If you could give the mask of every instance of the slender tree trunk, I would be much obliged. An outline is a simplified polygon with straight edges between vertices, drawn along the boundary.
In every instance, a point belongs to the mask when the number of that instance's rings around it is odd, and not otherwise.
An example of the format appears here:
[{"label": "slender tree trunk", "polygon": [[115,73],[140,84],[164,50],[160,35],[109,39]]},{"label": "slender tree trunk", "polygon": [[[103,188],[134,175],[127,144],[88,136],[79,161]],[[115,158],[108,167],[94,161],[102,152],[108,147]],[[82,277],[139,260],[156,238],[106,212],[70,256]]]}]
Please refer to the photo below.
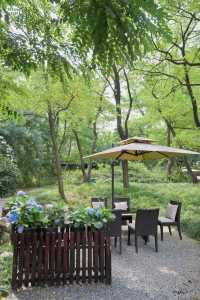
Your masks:
[{"label": "slender tree trunk", "polygon": [[187,158],[185,156],[184,158],[184,163],[187,169],[189,175],[191,176],[193,184],[197,184],[198,182],[197,177],[192,171],[192,169],[189,163]]},{"label": "slender tree trunk", "polygon": [[73,130],[73,131],[76,141],[79,154],[81,166],[81,169],[83,177],[83,182],[88,182],[88,179],[87,174],[85,170],[85,164],[84,162],[82,149],[80,141],[78,134],[76,130]]},{"label": "slender tree trunk", "polygon": [[65,194],[64,191],[63,180],[62,175],[62,171],[60,163],[60,157],[58,149],[56,138],[55,120],[54,116],[50,103],[48,105],[48,116],[50,132],[51,136],[52,146],[54,158],[56,175],[57,177],[58,187],[59,193],[62,199],[66,200]]},{"label": "slender tree trunk", "polygon": [[200,122],[198,112],[198,108],[197,101],[194,95],[190,80],[190,78],[187,66],[185,64],[184,68],[185,76],[186,87],[191,100],[192,106],[193,116],[195,124],[197,128],[200,128]]},{"label": "slender tree trunk", "polygon": [[[187,157],[184,157],[184,163],[187,169],[188,173],[191,177],[194,184],[198,183],[197,177],[192,171],[192,169],[188,161]],[[169,137],[169,135],[175,137],[176,135],[176,133],[173,127],[168,119],[165,119],[166,124],[168,129],[168,143],[170,142],[170,144],[167,145],[170,146],[171,143],[171,137]],[[175,162],[175,158],[171,158],[168,163],[168,177],[171,173],[171,170]]]},{"label": "slender tree trunk", "polygon": [[116,105],[116,109],[117,127],[118,133],[121,139],[127,138],[125,136],[125,134],[123,129],[122,120],[121,103],[121,91],[120,82],[119,71],[118,71],[116,66],[114,64],[113,68],[114,76],[114,93]]},{"label": "slender tree trunk", "polygon": [[[98,137],[97,130],[97,126],[96,122],[97,124],[98,112],[96,118],[96,119],[93,124],[93,140],[92,142],[91,153],[94,153],[96,149],[97,141]],[[92,162],[90,159],[88,166],[88,170],[87,174],[88,182],[91,178],[92,164]]]},{"label": "slender tree trunk", "polygon": [[[116,109],[117,127],[118,133],[121,139],[122,140],[128,138],[128,132],[125,132],[123,128],[122,121],[121,101],[121,91],[120,82],[119,71],[118,71],[116,66],[114,64],[113,68],[114,76],[114,93],[116,105]],[[122,168],[123,182],[123,186],[124,188],[128,188],[129,184],[128,171],[128,161],[122,161],[122,165],[121,163]]]},{"label": "slender tree trunk", "polygon": [[[165,119],[165,121],[167,129],[167,146],[171,147],[172,136],[174,135],[174,131],[172,125],[171,125],[169,120]],[[168,159],[167,168],[167,175],[168,179],[170,178],[172,171],[173,165],[174,167],[175,160],[174,158],[170,158]]]},{"label": "slender tree trunk", "polygon": [[124,188],[128,188],[129,187],[129,183],[128,170],[128,162],[127,160],[123,160],[122,163],[123,180],[123,186]]}]

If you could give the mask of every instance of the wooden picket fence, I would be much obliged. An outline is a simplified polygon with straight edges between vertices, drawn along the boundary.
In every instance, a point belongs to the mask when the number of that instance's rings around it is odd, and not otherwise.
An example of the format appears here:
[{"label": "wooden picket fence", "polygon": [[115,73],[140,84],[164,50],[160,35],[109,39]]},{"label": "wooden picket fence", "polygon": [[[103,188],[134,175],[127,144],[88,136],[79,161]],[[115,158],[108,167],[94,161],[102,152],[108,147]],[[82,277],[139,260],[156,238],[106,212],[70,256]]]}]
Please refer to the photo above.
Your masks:
[{"label": "wooden picket fence", "polygon": [[23,286],[33,286],[54,285],[58,285],[76,282],[76,283],[95,282],[104,282],[111,285],[111,259],[110,238],[105,230],[100,230],[90,231],[92,230],[74,231],[66,228],[59,231],[57,229],[49,231],[44,229],[38,230],[27,230],[20,234],[13,230],[12,232],[13,254],[12,285],[12,289],[17,289]]}]

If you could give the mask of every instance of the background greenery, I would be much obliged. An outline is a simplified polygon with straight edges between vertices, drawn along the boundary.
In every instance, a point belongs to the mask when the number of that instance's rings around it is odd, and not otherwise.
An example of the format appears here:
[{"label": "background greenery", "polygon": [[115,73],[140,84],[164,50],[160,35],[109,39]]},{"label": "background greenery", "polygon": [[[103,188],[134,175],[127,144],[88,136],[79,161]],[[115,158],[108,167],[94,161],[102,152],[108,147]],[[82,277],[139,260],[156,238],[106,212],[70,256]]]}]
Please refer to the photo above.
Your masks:
[{"label": "background greenery", "polygon": [[[91,196],[111,196],[110,162],[101,162],[97,164],[98,170],[92,169],[92,161],[83,159],[86,155],[109,148],[121,140],[134,136],[143,136],[151,138],[160,144],[200,151],[200,89],[199,73],[200,61],[199,48],[200,26],[200,2],[196,0],[122,1],[111,0],[107,1],[82,0],[66,1],[2,0],[0,4],[0,197],[12,196],[17,189],[25,189],[43,203],[49,203],[63,198],[71,207],[81,203],[88,203]],[[200,189],[196,174],[191,170],[200,168],[199,156],[189,158],[129,163],[129,172],[126,163],[122,167],[124,172],[122,177],[120,166],[116,166],[116,194],[130,196],[133,212],[138,207],[159,206],[162,214],[168,201],[178,199],[183,202],[182,221],[184,231],[193,238],[200,239],[200,218],[199,213]],[[1,259],[0,281],[6,286],[10,275],[6,268],[9,258]]]},{"label": "background greenery", "polygon": [[[184,182],[167,182],[162,171],[158,172],[158,169],[154,170],[154,178],[151,177],[152,171],[145,168],[139,168],[140,172],[135,173],[130,171],[131,177],[130,187],[126,190],[124,190],[120,179],[121,168],[117,167],[116,168],[115,194],[129,196],[131,200],[131,208],[134,213],[137,208],[159,207],[161,215],[165,213],[165,207],[170,200],[176,199],[182,201],[182,210],[181,219],[183,227],[183,231],[191,237],[200,240],[200,217],[200,208],[199,204],[200,192],[199,186]],[[109,200],[109,205],[111,208],[111,184],[110,167],[107,166],[93,172],[93,182],[89,183],[85,183],[81,182],[82,176],[80,170],[74,171],[66,172],[65,177],[65,187],[67,187],[67,191],[66,195],[70,208],[81,204],[90,205],[90,198],[93,196],[106,196]],[[31,189],[27,189],[28,194],[33,197],[42,204],[58,202],[60,198],[56,185],[50,185],[48,186]],[[143,182],[138,182],[134,180],[138,176],[143,179]],[[136,164],[136,168],[137,170],[140,164],[133,162],[132,165]]]}]

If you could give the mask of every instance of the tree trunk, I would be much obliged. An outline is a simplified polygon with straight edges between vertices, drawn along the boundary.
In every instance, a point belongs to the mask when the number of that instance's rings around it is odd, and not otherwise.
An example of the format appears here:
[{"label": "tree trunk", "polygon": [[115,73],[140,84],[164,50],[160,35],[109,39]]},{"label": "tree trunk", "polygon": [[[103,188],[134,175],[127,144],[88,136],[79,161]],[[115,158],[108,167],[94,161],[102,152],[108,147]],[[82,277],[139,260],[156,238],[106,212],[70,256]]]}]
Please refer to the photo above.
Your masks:
[{"label": "tree trunk", "polygon": [[128,188],[129,186],[128,170],[128,162],[127,160],[123,160],[122,163],[123,180],[123,186],[124,188]]},{"label": "tree trunk", "polygon": [[116,109],[117,127],[118,133],[121,139],[125,139],[126,138],[125,135],[122,124],[122,120],[121,103],[121,91],[120,82],[119,71],[118,71],[116,66],[114,64],[113,68],[114,76],[114,94],[116,105]]},{"label": "tree trunk", "polygon": [[[116,105],[116,112],[117,126],[117,130],[121,140],[128,138],[128,132],[125,132],[123,128],[122,121],[121,102],[121,91],[120,82],[119,71],[118,71],[116,66],[114,64],[113,68],[114,76],[114,93]],[[129,186],[128,169],[128,161],[123,161],[121,165],[122,167],[123,183],[123,187],[126,188]]]},{"label": "tree trunk", "polygon": [[[196,175],[193,173],[189,163],[186,157],[184,157],[184,163],[187,169],[189,175],[191,176],[193,184],[194,183],[198,183],[198,181]],[[176,135],[176,133],[172,125],[168,119],[165,119],[166,124],[169,131],[168,134],[169,136],[169,132],[170,132],[170,136],[172,135],[174,138]],[[171,158],[169,161],[168,166],[168,177],[170,174],[172,166],[173,167],[175,160],[175,158]],[[171,142],[171,138],[168,136],[168,142],[172,143]],[[170,146],[170,144],[167,145]]]},{"label": "tree trunk", "polygon": [[[175,134],[174,130],[169,120],[165,118],[164,119],[166,124],[167,130],[167,146],[169,147],[171,146],[172,136],[176,135]],[[174,167],[175,160],[174,158],[170,158],[168,159],[167,168],[167,176],[169,180],[172,172],[173,165]]]},{"label": "tree trunk", "polygon": [[66,200],[65,194],[64,191],[63,180],[62,175],[62,171],[60,163],[60,157],[58,149],[56,138],[55,119],[53,113],[50,103],[48,105],[48,116],[50,132],[51,136],[52,146],[54,158],[56,175],[57,177],[58,187],[59,193],[62,199]]},{"label": "tree trunk", "polygon": [[[93,124],[93,138],[91,150],[91,153],[94,153],[96,149],[98,135],[97,132],[97,126],[96,122],[97,123],[98,114],[97,112],[96,119]],[[92,162],[90,159],[88,166],[88,170],[87,174],[88,182],[91,178],[92,164]]]},{"label": "tree trunk", "polygon": [[187,169],[189,175],[191,176],[193,184],[197,184],[198,182],[197,177],[192,171],[192,169],[189,163],[187,158],[185,156],[184,158],[184,163]]},{"label": "tree trunk", "polygon": [[167,176],[169,180],[172,172],[172,169],[175,163],[175,162],[174,158],[170,158],[168,161],[167,166]]},{"label": "tree trunk", "polygon": [[76,130],[73,130],[73,131],[76,141],[79,154],[81,166],[81,169],[83,177],[83,182],[88,182],[88,179],[87,174],[85,170],[85,164],[84,162],[82,149],[78,134]]},{"label": "tree trunk", "polygon": [[190,80],[189,73],[187,66],[185,64],[184,68],[185,76],[186,87],[191,100],[192,106],[193,116],[195,124],[197,128],[200,128],[200,122],[198,112],[198,108],[197,101],[194,95]]}]

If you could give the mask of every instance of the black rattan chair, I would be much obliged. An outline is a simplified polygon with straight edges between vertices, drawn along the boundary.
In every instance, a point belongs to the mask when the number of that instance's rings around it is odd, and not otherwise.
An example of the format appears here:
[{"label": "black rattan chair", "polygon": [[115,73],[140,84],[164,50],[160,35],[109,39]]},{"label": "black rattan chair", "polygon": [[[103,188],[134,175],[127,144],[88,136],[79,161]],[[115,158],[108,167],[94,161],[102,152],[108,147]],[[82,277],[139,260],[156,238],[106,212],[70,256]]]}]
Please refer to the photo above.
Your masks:
[{"label": "black rattan chair", "polygon": [[178,201],[172,201],[174,200],[170,201],[170,204],[178,206],[176,214],[175,219],[174,221],[168,218],[162,216],[158,218],[158,225],[160,226],[161,238],[162,242],[163,240],[163,227],[166,226],[168,227],[170,235],[172,235],[171,226],[177,226],[178,231],[180,239],[181,241],[182,239],[181,228],[181,224],[180,220],[181,212],[182,203]]},{"label": "black rattan chair", "polygon": [[[105,197],[92,197],[91,200],[91,206],[93,207],[95,206],[97,208],[102,207],[102,203],[103,205],[103,207],[107,208],[108,204],[107,202],[108,202],[107,198]],[[95,203],[96,205],[93,204]]]},{"label": "black rattan chair", "polygon": [[114,197],[113,204],[113,209],[117,209],[115,207],[115,203],[123,202],[127,203],[127,209],[125,210],[121,210],[122,214],[122,224],[124,225],[128,224],[127,223],[128,220],[130,224],[132,221],[132,214],[130,208],[130,198],[128,197]]},{"label": "black rattan chair", "polygon": [[159,213],[159,209],[157,208],[155,209],[138,209],[136,212],[136,217],[135,224],[132,223],[128,224],[128,245],[130,245],[130,237],[131,233],[135,233],[135,245],[136,253],[138,253],[138,236],[142,236],[144,239],[146,245],[149,236],[151,235],[154,236],[155,240],[155,246],[156,252],[158,251],[157,230],[158,217]]},{"label": "black rattan chair", "polygon": [[107,228],[107,229],[109,233],[110,237],[114,237],[114,242],[116,248],[117,245],[117,238],[119,238],[119,245],[120,255],[122,252],[122,217],[121,213],[122,214],[120,210],[113,210],[112,212],[115,216],[115,220],[111,222],[108,223]]}]

